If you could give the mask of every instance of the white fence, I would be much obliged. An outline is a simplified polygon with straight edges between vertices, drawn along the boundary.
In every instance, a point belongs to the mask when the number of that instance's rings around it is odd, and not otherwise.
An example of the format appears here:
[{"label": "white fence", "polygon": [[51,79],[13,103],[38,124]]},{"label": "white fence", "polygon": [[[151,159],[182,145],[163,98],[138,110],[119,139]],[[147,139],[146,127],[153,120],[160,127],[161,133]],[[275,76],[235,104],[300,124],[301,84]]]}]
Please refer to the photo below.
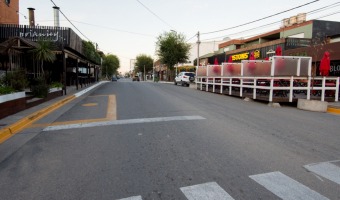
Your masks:
[{"label": "white fence", "polygon": [[259,99],[266,100],[270,102],[276,101],[281,102],[287,101],[291,102],[295,99],[301,98],[306,99],[319,99],[322,101],[338,101],[339,95],[339,77],[311,77],[311,67],[312,61],[310,57],[273,56],[271,61],[255,60],[247,60],[240,63],[224,63],[220,65],[198,66],[196,79],[197,89],[244,97],[246,96],[255,99]]}]

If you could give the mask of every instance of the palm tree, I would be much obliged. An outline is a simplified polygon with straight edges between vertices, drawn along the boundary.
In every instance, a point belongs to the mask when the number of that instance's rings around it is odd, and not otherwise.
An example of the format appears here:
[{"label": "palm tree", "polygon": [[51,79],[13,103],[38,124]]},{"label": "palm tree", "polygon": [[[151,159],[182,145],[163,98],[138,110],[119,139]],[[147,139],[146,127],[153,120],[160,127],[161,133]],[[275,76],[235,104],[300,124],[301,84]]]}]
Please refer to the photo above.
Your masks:
[{"label": "palm tree", "polygon": [[36,59],[41,62],[41,68],[43,77],[45,77],[43,66],[45,60],[47,62],[52,62],[56,60],[56,56],[54,52],[52,51],[53,47],[53,43],[50,41],[38,41],[38,47],[34,49],[31,51],[33,54],[35,59]]}]

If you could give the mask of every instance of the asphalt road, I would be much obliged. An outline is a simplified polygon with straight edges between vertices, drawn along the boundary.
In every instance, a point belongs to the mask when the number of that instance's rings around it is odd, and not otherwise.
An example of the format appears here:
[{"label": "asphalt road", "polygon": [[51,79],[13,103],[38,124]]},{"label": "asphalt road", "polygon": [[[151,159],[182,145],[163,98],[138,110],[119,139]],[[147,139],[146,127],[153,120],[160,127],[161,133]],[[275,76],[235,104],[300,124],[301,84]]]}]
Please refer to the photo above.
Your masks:
[{"label": "asphalt road", "polygon": [[[13,137],[10,142],[14,143],[23,136],[31,138],[0,162],[0,199],[120,199],[125,198],[129,200],[148,199],[296,199],[340,199],[340,116],[327,113],[310,112],[299,110],[292,106],[277,108],[270,107],[264,102],[247,102],[238,98],[204,92],[189,88],[167,84],[121,80],[104,84],[39,121],[35,128],[28,129]],[[107,116],[113,109],[115,112],[114,119]],[[51,124],[50,129],[44,129],[46,124]],[[58,124],[61,130],[52,129]]]}]

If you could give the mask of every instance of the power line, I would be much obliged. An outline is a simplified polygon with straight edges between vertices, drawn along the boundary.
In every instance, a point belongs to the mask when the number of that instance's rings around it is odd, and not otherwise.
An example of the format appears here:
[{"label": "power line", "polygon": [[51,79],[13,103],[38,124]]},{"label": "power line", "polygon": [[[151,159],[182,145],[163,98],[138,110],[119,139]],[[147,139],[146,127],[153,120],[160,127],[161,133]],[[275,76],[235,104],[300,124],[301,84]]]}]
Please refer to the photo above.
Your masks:
[{"label": "power line", "polygon": [[189,39],[185,42],[187,42],[191,40],[192,39],[198,35],[196,34],[194,35]]},{"label": "power line", "polygon": [[[202,40],[202,41],[206,41],[218,39],[235,35],[242,33],[248,32],[254,30],[267,27],[273,25],[281,23],[283,21],[279,20],[281,21],[278,21],[270,23],[256,27],[242,31],[226,35],[212,38]],[[326,10],[331,9],[335,7],[340,6],[340,2],[337,2],[332,4],[313,10],[306,13],[309,14],[315,14],[319,12],[325,11]],[[321,18],[327,17],[333,15],[335,13],[324,16]],[[320,19],[318,18],[317,18],[315,19]]]},{"label": "power line", "polygon": [[[60,13],[64,16],[73,27],[82,35],[89,41],[92,41],[80,31],[68,18],[59,8]],[[54,2],[53,0],[49,0],[54,4],[54,6],[58,7]]]},{"label": "power line", "polygon": [[150,37],[156,37],[153,35],[146,34],[134,32],[123,30],[121,30],[109,27],[97,25],[84,22],[77,21],[73,20],[70,20],[77,23],[88,25],[91,26],[99,27],[102,28],[116,31],[121,32],[128,33],[132,34],[145,36]]},{"label": "power line", "polygon": [[298,6],[281,12],[271,15],[249,22],[243,24],[228,28],[215,31],[203,33],[201,33],[201,35],[210,34],[224,31],[236,28],[250,24],[256,22],[261,21],[268,18],[279,15],[286,12],[291,11],[304,6],[314,3],[320,0],[314,0],[314,1]]},{"label": "power line", "polygon": [[162,19],[150,9],[141,2],[139,0],[135,0],[139,3],[152,14],[156,17],[161,21],[171,28],[174,29],[171,25],[168,24],[170,23],[168,23]]}]

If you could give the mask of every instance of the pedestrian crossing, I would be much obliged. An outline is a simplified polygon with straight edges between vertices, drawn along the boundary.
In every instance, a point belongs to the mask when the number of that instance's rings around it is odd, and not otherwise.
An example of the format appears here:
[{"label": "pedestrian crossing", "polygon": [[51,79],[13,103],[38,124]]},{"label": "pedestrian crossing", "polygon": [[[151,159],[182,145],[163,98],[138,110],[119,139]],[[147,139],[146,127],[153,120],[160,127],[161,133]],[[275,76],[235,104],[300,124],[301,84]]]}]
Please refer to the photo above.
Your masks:
[{"label": "pedestrian crossing", "polygon": [[[328,198],[323,195],[299,182],[279,171],[275,171],[273,172],[264,173],[249,176],[250,180],[254,181],[278,197],[284,200],[294,200],[298,199],[309,200],[328,200]],[[234,198],[223,189],[218,183],[214,182],[205,183],[189,186],[181,187],[180,190],[188,200],[234,200]],[[334,161],[310,164],[304,166],[304,168],[313,173],[319,176],[327,179],[333,182],[340,186],[340,160],[338,161]],[[132,197],[124,198],[118,200],[143,200],[142,196],[134,196]],[[339,163],[338,165],[333,163]]]}]

